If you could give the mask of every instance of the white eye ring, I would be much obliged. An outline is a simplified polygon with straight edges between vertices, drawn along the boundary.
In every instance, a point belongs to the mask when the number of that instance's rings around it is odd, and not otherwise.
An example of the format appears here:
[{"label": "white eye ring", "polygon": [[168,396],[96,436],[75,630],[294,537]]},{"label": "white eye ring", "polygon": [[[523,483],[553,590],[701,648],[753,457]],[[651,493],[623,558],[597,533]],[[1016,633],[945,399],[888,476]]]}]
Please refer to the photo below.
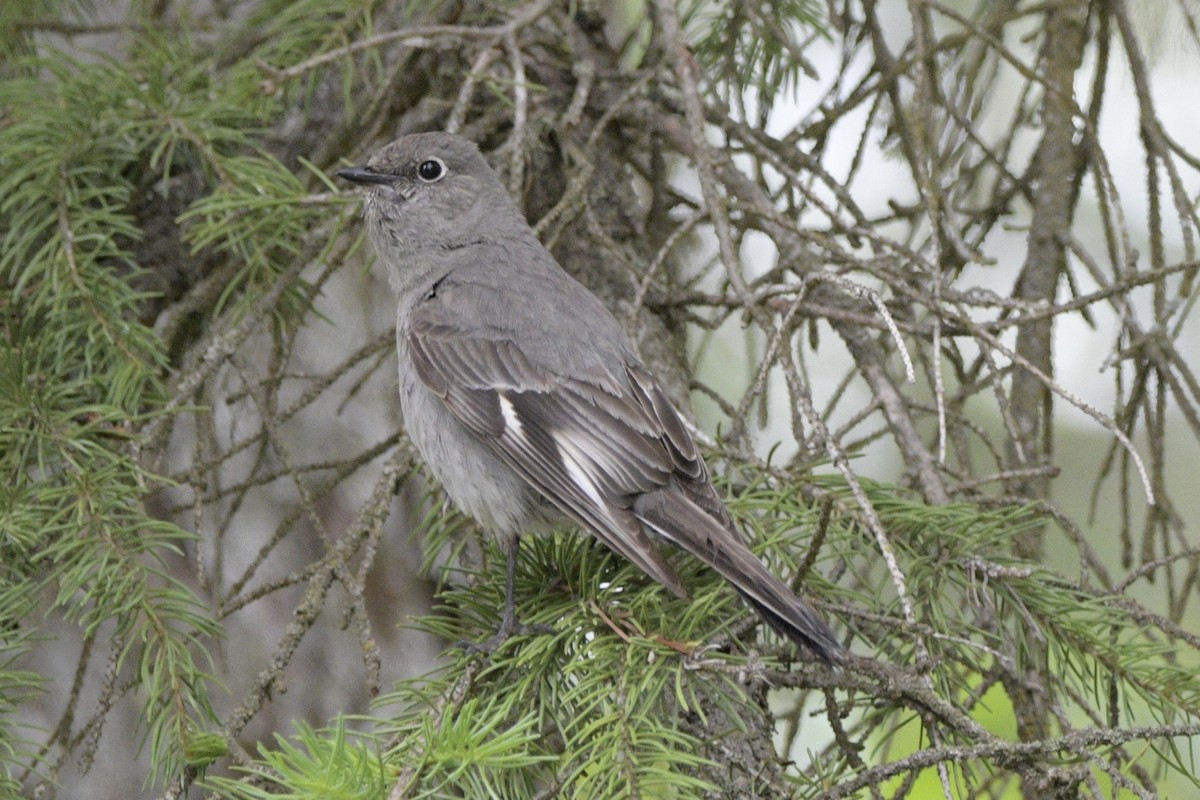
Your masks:
[{"label": "white eye ring", "polygon": [[430,157],[419,164],[416,171],[418,178],[426,183],[432,183],[436,182],[444,177],[446,173],[446,168],[444,163],[440,158],[434,157]]}]

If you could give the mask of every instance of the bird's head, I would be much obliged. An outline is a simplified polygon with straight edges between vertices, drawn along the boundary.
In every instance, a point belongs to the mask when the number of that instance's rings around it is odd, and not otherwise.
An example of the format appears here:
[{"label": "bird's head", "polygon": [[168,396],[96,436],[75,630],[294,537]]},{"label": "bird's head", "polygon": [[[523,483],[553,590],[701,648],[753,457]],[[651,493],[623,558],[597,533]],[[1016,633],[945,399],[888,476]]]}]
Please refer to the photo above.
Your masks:
[{"label": "bird's head", "polygon": [[407,135],[383,147],[362,166],[338,170],[337,176],[367,188],[364,211],[369,231],[378,252],[402,259],[425,250],[448,250],[478,242],[492,241],[503,234],[512,215],[517,212],[508,193],[485,160],[474,143],[453,134],[435,132]]}]

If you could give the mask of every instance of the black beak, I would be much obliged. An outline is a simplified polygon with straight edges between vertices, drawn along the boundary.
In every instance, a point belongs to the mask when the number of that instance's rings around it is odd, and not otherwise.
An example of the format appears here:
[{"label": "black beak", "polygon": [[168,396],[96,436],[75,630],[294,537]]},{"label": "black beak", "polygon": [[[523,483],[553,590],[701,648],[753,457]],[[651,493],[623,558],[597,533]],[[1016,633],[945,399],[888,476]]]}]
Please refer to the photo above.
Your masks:
[{"label": "black beak", "polygon": [[344,179],[359,184],[390,184],[394,182],[395,176],[363,166],[340,169],[335,174]]}]

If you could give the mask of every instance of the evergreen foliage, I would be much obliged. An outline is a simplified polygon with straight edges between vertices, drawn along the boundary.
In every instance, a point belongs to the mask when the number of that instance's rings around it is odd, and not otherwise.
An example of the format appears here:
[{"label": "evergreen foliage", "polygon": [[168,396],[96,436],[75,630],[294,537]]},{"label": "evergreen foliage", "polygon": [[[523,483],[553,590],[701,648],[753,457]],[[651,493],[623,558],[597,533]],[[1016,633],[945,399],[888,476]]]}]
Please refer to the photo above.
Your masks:
[{"label": "evergreen foliage", "polygon": [[[648,3],[623,27],[591,3],[228,0],[210,5],[134,2],[121,11],[87,0],[5,0],[0,3],[0,646],[0,795],[74,796],[109,746],[133,778],[113,792],[244,798],[560,797],[1155,796],[1198,784],[1191,745],[1200,731],[1200,637],[1192,631],[1198,550],[1163,465],[1194,442],[1167,435],[1167,406],[1179,406],[1194,435],[1196,382],[1176,340],[1193,305],[1198,221],[1179,167],[1197,160],[1165,134],[1147,94],[1140,95],[1153,233],[1146,265],[1127,239],[1125,210],[1096,137],[1103,69],[1085,103],[1050,87],[1074,85],[1085,40],[1100,64],[1119,43],[1144,80],[1124,5],[1046,4],[1009,16],[986,3],[972,16],[913,2],[912,40],[892,54],[872,2],[824,18],[815,2]],[[394,400],[393,330],[374,330],[343,353],[310,355],[373,312],[355,199],[327,176],[402,130],[451,126],[480,141],[560,259],[619,309],[649,361],[722,432],[705,442],[733,512],[765,562],[830,617],[855,654],[837,668],[802,661],[719,580],[679,553],[668,554],[693,596],[682,601],[587,538],[567,533],[525,538],[517,577],[520,620],[554,632],[516,635],[487,657],[465,648],[499,626],[505,559],[473,524],[424,487],[400,423],[384,414],[362,446],[352,435],[379,382]],[[1025,333],[1051,322],[1111,307],[1120,318],[1117,408],[1109,415],[1062,388]],[[384,686],[386,610],[420,573],[436,587],[435,608],[411,622],[403,642],[437,640],[445,648],[436,669]],[[1051,501],[1055,458],[1097,470],[1095,495],[1119,495],[1119,559],[1101,520],[1081,524]],[[1059,260],[1030,256],[1009,298],[968,283],[967,267],[992,267],[984,245],[1001,225],[1030,229],[1031,249],[1060,247]],[[910,166],[916,195],[875,214],[851,199],[870,140]],[[843,68],[816,109],[785,136],[767,135],[771,115],[815,74],[807,49],[830,40],[844,48]],[[1098,467],[1054,451],[1049,411],[1056,403],[1080,410],[1115,442]],[[1007,69],[1024,83],[1011,126],[995,143],[976,127],[996,75]],[[833,128],[859,113],[867,118],[844,185],[822,161]],[[873,483],[856,474],[848,455],[884,443],[904,461],[903,485]],[[853,362],[819,409],[808,387],[835,339]],[[715,331],[733,319],[748,326],[746,353],[686,348],[689,333]],[[1092,188],[1106,226],[1096,242],[1078,242],[1070,224],[1081,186]],[[355,635],[354,672],[304,670],[304,645],[330,650]],[[793,457],[762,458],[754,422],[789,421]],[[406,526],[420,533],[422,569],[382,554]],[[1008,26],[1038,14],[1040,44],[1031,56]],[[346,272],[368,287],[335,307],[323,303]],[[1140,287],[1154,293],[1155,325],[1139,325],[1131,298]],[[770,239],[777,261],[764,267],[742,255],[756,237]],[[311,700],[294,722],[278,719],[285,695]],[[1010,159],[1036,143],[1035,181]],[[728,381],[714,386],[692,375],[715,362]],[[350,683],[362,705],[327,711]],[[676,180],[684,162],[696,165],[699,189]],[[861,81],[850,67],[869,50],[872,65]],[[1101,289],[1078,291],[1077,264]],[[922,388],[897,389],[906,364]],[[1055,267],[1040,298],[1035,277]],[[857,387],[870,399],[847,411]],[[1162,243],[1178,233],[1181,257]]]}]

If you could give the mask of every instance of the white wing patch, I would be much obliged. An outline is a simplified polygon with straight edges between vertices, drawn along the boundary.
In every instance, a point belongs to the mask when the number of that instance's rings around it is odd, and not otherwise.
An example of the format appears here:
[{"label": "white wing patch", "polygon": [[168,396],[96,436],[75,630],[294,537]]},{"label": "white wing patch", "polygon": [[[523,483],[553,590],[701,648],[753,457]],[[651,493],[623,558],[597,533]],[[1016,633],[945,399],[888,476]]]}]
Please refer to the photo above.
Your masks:
[{"label": "white wing patch", "polygon": [[499,393],[498,397],[502,416],[505,422],[506,430],[510,431],[513,436],[519,438],[523,438],[523,426],[512,403],[503,393]]},{"label": "white wing patch", "polygon": [[568,438],[562,436],[560,432],[555,432],[553,436],[559,455],[573,482],[582,489],[593,502],[601,509],[606,509],[606,504],[589,472],[589,467],[593,465],[591,459],[587,458],[577,445]]},{"label": "white wing patch", "polygon": [[665,540],[674,544],[680,545],[679,537],[675,535],[670,531],[659,525],[651,521],[639,516],[638,520],[648,527]]}]

